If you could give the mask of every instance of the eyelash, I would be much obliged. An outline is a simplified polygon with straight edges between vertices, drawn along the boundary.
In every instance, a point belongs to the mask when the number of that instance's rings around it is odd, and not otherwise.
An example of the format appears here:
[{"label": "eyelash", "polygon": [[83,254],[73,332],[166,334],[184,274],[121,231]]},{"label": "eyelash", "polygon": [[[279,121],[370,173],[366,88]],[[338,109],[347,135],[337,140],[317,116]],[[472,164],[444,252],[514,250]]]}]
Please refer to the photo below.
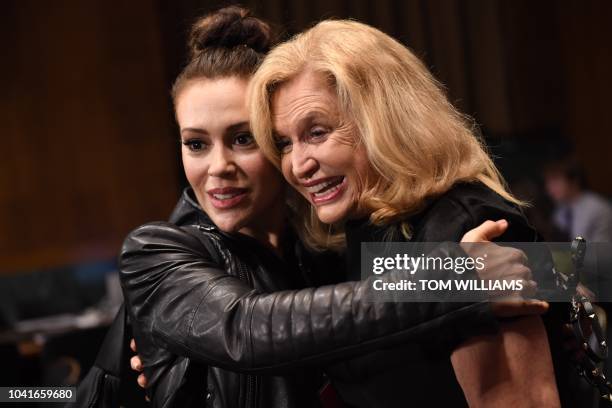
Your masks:
[{"label": "eyelash", "polygon": [[187,146],[188,149],[193,152],[197,152],[203,150],[204,146],[204,142],[202,140],[196,139],[190,139],[183,142],[183,145]]},{"label": "eyelash", "polygon": [[[310,129],[310,133],[307,139],[310,140],[315,139],[315,143],[319,141],[318,139],[322,138],[328,134],[329,130],[326,128],[319,126],[314,126]],[[282,139],[276,139],[274,143],[275,143],[276,148],[279,153],[284,154],[288,153],[291,149],[287,149],[293,144],[289,139],[284,138]]]},{"label": "eyelash", "polygon": [[[233,139],[233,143],[241,147],[249,147],[254,144],[254,139],[251,133],[249,132],[243,132],[235,135]],[[240,143],[236,143],[237,139],[242,137],[245,137],[249,139],[247,143],[242,144]]]},{"label": "eyelash", "polygon": [[[244,148],[251,147],[254,143],[254,138],[250,132],[242,132],[235,135],[232,140],[232,144],[240,148]],[[190,139],[181,143],[184,145],[192,152],[199,152],[203,150],[207,147],[207,144],[203,141],[199,139]],[[237,142],[239,138],[246,138],[248,139],[246,143],[239,143]]]},{"label": "eyelash", "polygon": [[[315,137],[316,138],[324,136],[326,133],[327,135],[328,130],[320,126],[316,126],[312,128],[311,127],[310,133],[311,137]],[[315,133],[319,133],[320,134],[315,134]]]}]

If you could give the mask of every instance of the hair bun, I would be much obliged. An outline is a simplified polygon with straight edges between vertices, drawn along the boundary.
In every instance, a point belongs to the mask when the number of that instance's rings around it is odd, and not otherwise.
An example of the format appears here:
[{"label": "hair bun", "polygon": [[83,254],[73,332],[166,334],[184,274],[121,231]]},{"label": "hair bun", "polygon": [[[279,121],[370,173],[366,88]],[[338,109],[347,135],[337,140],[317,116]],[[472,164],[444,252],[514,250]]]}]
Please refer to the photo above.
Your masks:
[{"label": "hair bun", "polygon": [[230,6],[221,9],[198,20],[192,27],[189,43],[192,55],[194,55],[208,48],[232,48],[240,46],[246,46],[260,53],[267,53],[271,46],[271,30],[268,24],[250,15],[249,10],[236,6]]}]

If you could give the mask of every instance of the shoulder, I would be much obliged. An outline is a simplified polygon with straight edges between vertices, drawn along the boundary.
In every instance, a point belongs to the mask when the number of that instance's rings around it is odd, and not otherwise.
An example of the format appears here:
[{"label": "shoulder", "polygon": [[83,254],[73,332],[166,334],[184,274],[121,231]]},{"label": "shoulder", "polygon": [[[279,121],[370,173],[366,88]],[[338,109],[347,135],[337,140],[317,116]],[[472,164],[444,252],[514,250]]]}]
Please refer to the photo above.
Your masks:
[{"label": "shoulder", "polygon": [[195,249],[201,247],[202,241],[197,226],[180,226],[167,222],[151,222],[138,227],[129,233],[124,241],[121,254],[128,253],[138,250],[149,252],[172,248],[179,249]]},{"label": "shoulder", "polygon": [[601,195],[591,192],[584,192],[578,202],[578,205],[584,207],[585,212],[589,211],[591,212],[595,212],[599,214],[612,214],[612,203]]},{"label": "shoulder", "polygon": [[203,230],[198,225],[188,226],[179,226],[166,222],[151,222],[143,225],[130,232],[124,241],[119,258],[120,277],[124,278],[129,275],[157,267],[164,262],[170,264],[188,260],[192,258],[211,265],[219,265],[223,263],[219,239],[213,232]]},{"label": "shoulder", "polygon": [[415,221],[413,224],[415,240],[424,241],[459,241],[466,232],[487,220],[493,220],[506,219],[509,223],[508,231],[499,238],[500,241],[532,241],[537,240],[537,234],[527,220],[519,206],[506,200],[495,192],[480,183],[458,183],[441,196],[431,201],[425,209],[414,217]]}]

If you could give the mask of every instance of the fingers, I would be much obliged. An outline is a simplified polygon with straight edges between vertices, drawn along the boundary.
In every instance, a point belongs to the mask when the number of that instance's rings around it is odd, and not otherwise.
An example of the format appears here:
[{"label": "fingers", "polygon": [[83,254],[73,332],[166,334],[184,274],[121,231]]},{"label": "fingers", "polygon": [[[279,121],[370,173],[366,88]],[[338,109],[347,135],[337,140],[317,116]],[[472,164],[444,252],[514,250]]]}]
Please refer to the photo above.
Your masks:
[{"label": "fingers", "polygon": [[130,363],[132,370],[139,372],[141,372],[143,371],[143,367],[142,362],[139,356],[137,355],[135,356],[134,356],[130,359]]},{"label": "fingers", "polygon": [[528,258],[524,251],[521,250],[517,248],[510,248],[506,247],[511,255],[510,254],[510,259],[518,263],[525,265],[528,263]]},{"label": "fingers", "polygon": [[[528,258],[522,250],[514,248],[499,246],[492,244],[486,248],[496,260],[483,269],[478,271],[479,277],[484,280],[520,281],[523,288],[519,291],[510,292],[506,291],[490,292],[490,298],[494,300],[502,298],[507,300],[496,301],[492,303],[492,310],[497,317],[512,317],[534,315],[540,315],[546,312],[550,306],[547,302],[533,299],[523,299],[534,296],[537,291],[537,284],[533,279],[532,270],[527,266]],[[504,233],[507,229],[509,224],[503,219],[495,222],[490,220],[467,232],[462,238],[462,242],[484,242],[491,241]],[[471,247],[467,247],[466,252],[470,253]]]},{"label": "fingers", "polygon": [[[130,360],[130,365],[133,371],[142,372],[137,378],[138,385],[142,388],[146,388],[147,384],[147,380],[144,374],[142,374],[143,369],[143,365],[141,360],[139,356],[135,354]],[[134,339],[132,338],[130,342],[130,347],[133,352],[137,352],[136,344]],[[150,401],[148,397],[145,397],[146,401]]]},{"label": "fingers", "polygon": [[533,276],[530,268],[524,264],[520,263],[515,263],[512,267],[511,271],[509,272],[508,276],[504,276],[507,280],[520,279],[526,281],[532,280]]},{"label": "fingers", "polygon": [[146,388],[147,384],[147,380],[144,374],[140,374],[137,379],[137,381],[138,385],[142,388]]},{"label": "fingers", "polygon": [[499,220],[495,222],[488,220],[479,226],[467,232],[462,238],[461,242],[477,242],[490,241],[495,238],[499,236],[505,232],[508,226],[508,222],[505,220]]},{"label": "fingers", "polygon": [[538,287],[537,282],[530,280],[520,280],[521,286],[516,286],[516,290],[508,289],[493,289],[486,292],[489,300],[492,302],[510,302],[514,303],[526,300],[534,300],[537,294]]},{"label": "fingers", "polygon": [[581,283],[578,283],[576,290],[578,294],[587,298],[590,302],[596,301],[596,295],[589,288],[585,286]]},{"label": "fingers", "polygon": [[538,287],[536,282],[532,280],[523,280],[523,289],[521,292],[521,296],[525,298],[530,298],[536,295]]},{"label": "fingers", "polygon": [[549,306],[548,302],[537,300],[511,300],[507,301],[492,302],[491,307],[495,316],[503,318],[532,315],[540,315],[544,313],[548,310]]}]

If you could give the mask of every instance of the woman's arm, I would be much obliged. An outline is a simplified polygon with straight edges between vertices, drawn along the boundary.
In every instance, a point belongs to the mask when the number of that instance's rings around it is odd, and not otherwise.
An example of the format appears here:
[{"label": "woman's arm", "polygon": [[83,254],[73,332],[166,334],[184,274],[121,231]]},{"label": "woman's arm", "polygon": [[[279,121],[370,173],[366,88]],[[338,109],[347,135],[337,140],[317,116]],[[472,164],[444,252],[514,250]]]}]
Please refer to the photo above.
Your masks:
[{"label": "woman's arm", "polygon": [[560,407],[560,404],[546,331],[540,317],[532,316],[518,319],[500,324],[500,331],[494,335],[480,336],[470,339],[453,352],[451,359],[455,373],[471,408],[490,407]]},{"label": "woman's arm", "polygon": [[[560,403],[546,330],[539,316],[530,316],[500,323],[500,331],[493,335],[482,335],[471,338],[454,350],[451,356],[451,361],[458,381],[471,408],[498,406],[519,408],[524,407],[560,407]],[[502,230],[497,231],[493,228],[486,229],[486,223],[464,235],[464,240],[470,242],[479,242],[490,241],[497,237]],[[512,302],[492,305],[502,312],[505,307],[514,307]]]},{"label": "woman's arm", "polygon": [[[466,304],[448,303],[367,302],[371,289],[371,280],[272,293],[259,293],[244,282],[221,269],[206,252],[205,235],[169,224],[159,223],[144,226],[131,233],[125,242],[120,260],[121,278],[134,325],[151,334],[157,346],[170,349],[174,353],[236,371],[263,372],[280,372],[306,365],[324,365],[378,348],[383,344],[399,343],[435,331],[436,336],[467,337],[487,326],[497,327],[488,303]],[[392,282],[407,278],[409,271],[394,271],[382,276],[385,281]]]}]

